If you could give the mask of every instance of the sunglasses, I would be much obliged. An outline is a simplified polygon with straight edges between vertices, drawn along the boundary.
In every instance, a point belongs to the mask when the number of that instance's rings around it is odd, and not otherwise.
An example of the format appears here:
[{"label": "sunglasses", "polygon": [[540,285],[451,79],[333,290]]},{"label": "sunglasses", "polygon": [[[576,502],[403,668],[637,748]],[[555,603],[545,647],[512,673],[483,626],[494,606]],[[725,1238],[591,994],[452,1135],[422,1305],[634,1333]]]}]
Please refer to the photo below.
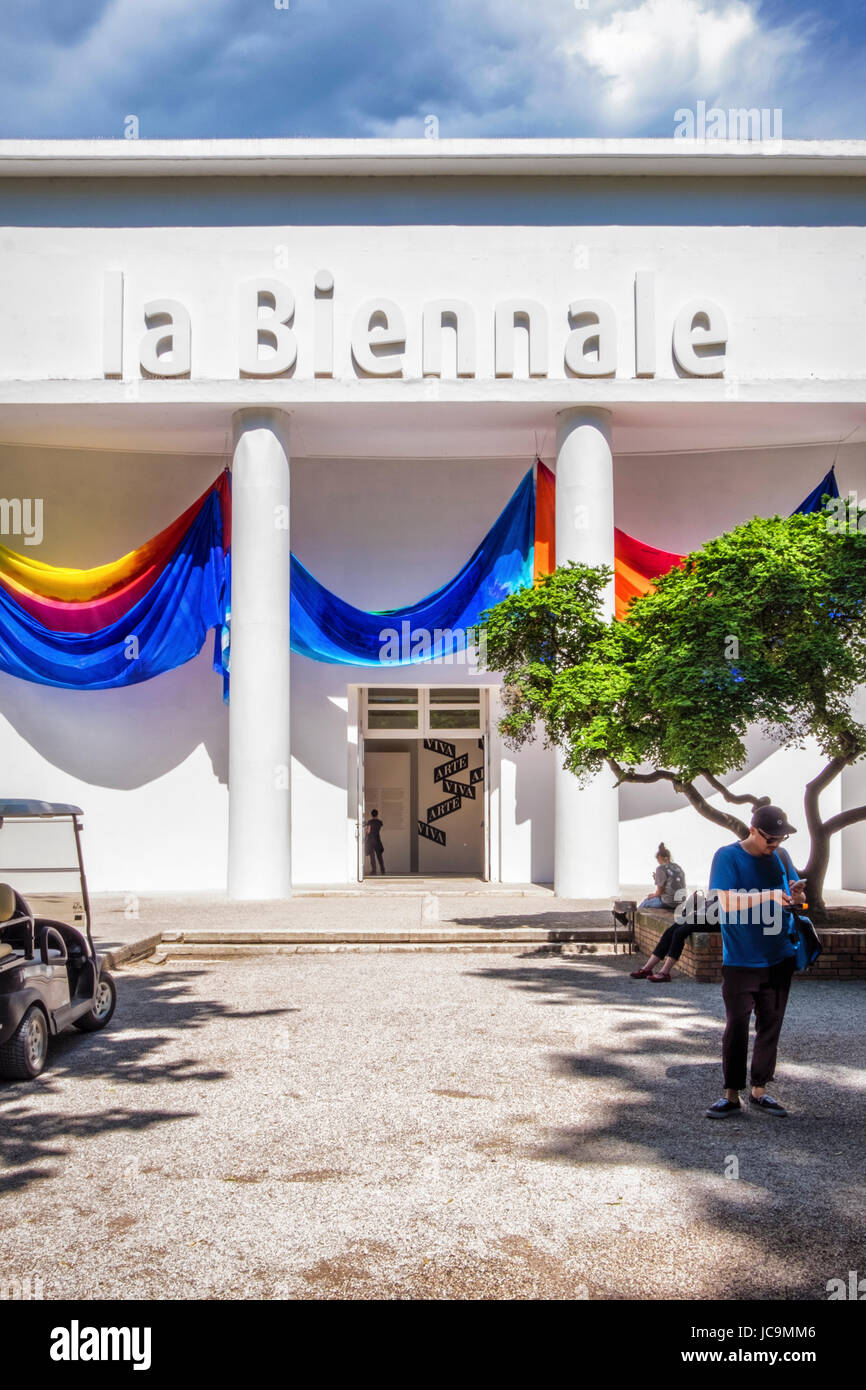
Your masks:
[{"label": "sunglasses", "polygon": [[768,845],[772,845],[781,844],[790,837],[786,834],[781,836],[770,836],[758,827],[753,827],[762,837]]}]

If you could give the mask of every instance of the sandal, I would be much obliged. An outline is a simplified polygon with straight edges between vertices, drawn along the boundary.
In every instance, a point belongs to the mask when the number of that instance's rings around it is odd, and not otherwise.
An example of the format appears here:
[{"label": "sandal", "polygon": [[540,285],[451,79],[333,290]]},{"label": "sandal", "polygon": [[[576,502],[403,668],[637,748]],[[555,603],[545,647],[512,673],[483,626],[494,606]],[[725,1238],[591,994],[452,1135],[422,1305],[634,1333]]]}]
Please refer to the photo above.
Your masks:
[{"label": "sandal", "polygon": [[644,967],[637,970],[630,972],[630,977],[635,979],[648,978],[652,976],[652,971],[646,967]]},{"label": "sandal", "polygon": [[672,976],[668,973],[652,973],[647,976],[649,980],[654,983],[660,983],[664,982],[668,983],[672,982]]}]

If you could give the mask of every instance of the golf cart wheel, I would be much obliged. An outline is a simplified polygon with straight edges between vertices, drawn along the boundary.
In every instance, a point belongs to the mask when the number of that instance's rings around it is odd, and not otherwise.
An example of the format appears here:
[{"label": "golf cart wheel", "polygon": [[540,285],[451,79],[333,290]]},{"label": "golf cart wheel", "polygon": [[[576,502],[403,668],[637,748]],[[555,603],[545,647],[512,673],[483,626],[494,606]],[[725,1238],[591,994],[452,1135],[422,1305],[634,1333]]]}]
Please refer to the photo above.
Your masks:
[{"label": "golf cart wheel", "polygon": [[90,1012],[75,1021],[74,1026],[81,1031],[97,1031],[105,1027],[113,1015],[116,1005],[116,987],[113,979],[104,969],[99,976],[93,1007]]},{"label": "golf cart wheel", "polygon": [[45,1065],[49,1036],[47,1019],[41,1008],[35,1004],[28,1009],[11,1039],[0,1047],[0,1075],[8,1079],[30,1080],[38,1077]]}]

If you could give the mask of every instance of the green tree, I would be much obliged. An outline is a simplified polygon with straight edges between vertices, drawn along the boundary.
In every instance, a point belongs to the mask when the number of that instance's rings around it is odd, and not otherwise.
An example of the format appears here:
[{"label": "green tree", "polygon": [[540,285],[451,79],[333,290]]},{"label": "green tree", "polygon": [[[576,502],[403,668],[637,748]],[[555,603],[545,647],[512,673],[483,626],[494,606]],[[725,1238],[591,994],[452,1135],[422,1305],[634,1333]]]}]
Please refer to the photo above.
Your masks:
[{"label": "green tree", "polygon": [[866,804],[823,819],[820,796],[843,769],[866,754],[866,728],[854,715],[859,688],[866,682],[866,535],[819,513],[753,520],[710,541],[658,582],[655,592],[632,601],[624,620],[602,620],[602,600],[610,570],[576,565],[560,567],[536,588],[520,591],[485,613],[487,665],[504,676],[502,734],[513,747],[536,738],[540,723],[546,741],[561,750],[565,763],[581,781],[607,767],[619,782],[670,782],[701,815],[743,838],[748,827],[735,810],[712,808],[707,798],[719,792],[730,807],[766,804],[768,796],[731,794],[721,779],[746,763],[746,732],[757,725],[783,748],[794,749],[814,738],[827,763],[804,789],[804,813],[811,844],[807,869],[809,904],[821,911],[831,835],[866,817]]}]

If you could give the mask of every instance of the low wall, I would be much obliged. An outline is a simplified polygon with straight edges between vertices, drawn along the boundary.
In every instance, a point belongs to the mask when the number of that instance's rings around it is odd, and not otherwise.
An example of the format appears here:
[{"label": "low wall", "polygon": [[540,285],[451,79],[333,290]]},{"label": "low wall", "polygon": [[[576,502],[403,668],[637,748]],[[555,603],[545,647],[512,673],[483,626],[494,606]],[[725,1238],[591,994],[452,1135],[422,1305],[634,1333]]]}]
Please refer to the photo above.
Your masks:
[{"label": "low wall", "polygon": [[[819,929],[823,952],[815,966],[800,974],[800,979],[853,979],[866,978],[866,929],[853,927],[835,927],[831,930]],[[720,933],[695,929],[687,941],[678,968],[685,974],[701,982],[721,981],[722,949]],[[636,912],[635,941],[641,955],[649,955],[662,933],[672,920],[672,914],[659,910],[644,909]]]}]

